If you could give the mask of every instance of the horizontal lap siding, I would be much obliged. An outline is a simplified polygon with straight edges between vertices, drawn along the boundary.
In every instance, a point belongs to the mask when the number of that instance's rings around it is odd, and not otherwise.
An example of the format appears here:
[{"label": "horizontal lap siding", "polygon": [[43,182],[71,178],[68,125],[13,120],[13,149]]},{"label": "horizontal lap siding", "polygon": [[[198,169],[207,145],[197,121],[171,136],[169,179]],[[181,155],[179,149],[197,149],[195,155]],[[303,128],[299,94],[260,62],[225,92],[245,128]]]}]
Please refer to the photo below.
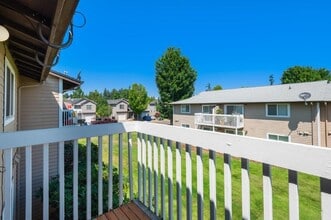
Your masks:
[{"label": "horizontal lap siding", "polygon": [[[58,79],[52,76],[49,76],[44,84],[38,85],[31,87],[22,88],[21,93],[20,129],[21,130],[27,130],[45,128],[54,128],[59,126],[59,113],[58,115],[59,108],[58,101],[59,97],[58,92],[58,87],[59,83]],[[32,154],[32,177],[33,219],[41,219],[42,210],[41,199],[36,199],[35,196],[39,188],[42,187],[43,179],[43,151],[42,146],[33,147]],[[18,200],[20,203],[17,210],[20,211],[20,215],[21,219],[24,218],[25,190],[25,152],[23,148],[21,150],[20,183],[19,188],[20,192]],[[50,177],[58,175],[58,151],[57,144],[51,144],[49,151],[49,173]],[[22,78],[22,84],[31,84],[31,80],[27,78]]]}]

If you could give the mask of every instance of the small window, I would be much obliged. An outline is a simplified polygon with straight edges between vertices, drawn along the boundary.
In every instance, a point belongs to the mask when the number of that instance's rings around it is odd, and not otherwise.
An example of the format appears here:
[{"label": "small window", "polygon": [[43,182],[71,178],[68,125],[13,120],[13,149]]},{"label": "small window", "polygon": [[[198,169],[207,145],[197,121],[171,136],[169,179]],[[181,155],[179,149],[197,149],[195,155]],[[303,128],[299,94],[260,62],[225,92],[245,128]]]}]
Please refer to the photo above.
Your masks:
[{"label": "small window", "polygon": [[213,112],[213,110],[214,106],[208,105],[203,105],[202,108],[202,113],[207,114],[212,114]]},{"label": "small window", "polygon": [[79,105],[74,105],[74,109],[81,109],[81,106]]},{"label": "small window", "polygon": [[124,104],[120,104],[119,107],[120,109],[124,109]]},{"label": "small window", "polygon": [[190,113],[190,105],[186,104],[182,104],[184,105],[181,105],[181,113]]},{"label": "small window", "polygon": [[[225,129],[224,132],[228,134],[236,134],[236,131],[233,129]],[[237,133],[237,135],[244,136],[244,134],[243,130],[238,130]]]},{"label": "small window", "polygon": [[281,141],[285,142],[289,142],[290,141],[289,136],[284,135],[272,134],[268,134],[268,139],[273,140]]},{"label": "small window", "polygon": [[273,117],[289,117],[290,115],[290,105],[288,104],[267,104],[266,107],[266,116]]},{"label": "small window", "polygon": [[190,125],[188,124],[182,124],[181,126],[186,128],[190,128]]},{"label": "small window", "polygon": [[86,110],[92,110],[92,105],[86,105]]},{"label": "small window", "polygon": [[225,105],[225,114],[244,114],[244,109],[243,105]]},{"label": "small window", "polygon": [[5,88],[5,92],[4,96],[5,102],[4,101],[5,119],[5,125],[13,121],[15,116],[15,77],[13,69],[7,59],[6,58],[5,67],[5,85],[4,83]]}]

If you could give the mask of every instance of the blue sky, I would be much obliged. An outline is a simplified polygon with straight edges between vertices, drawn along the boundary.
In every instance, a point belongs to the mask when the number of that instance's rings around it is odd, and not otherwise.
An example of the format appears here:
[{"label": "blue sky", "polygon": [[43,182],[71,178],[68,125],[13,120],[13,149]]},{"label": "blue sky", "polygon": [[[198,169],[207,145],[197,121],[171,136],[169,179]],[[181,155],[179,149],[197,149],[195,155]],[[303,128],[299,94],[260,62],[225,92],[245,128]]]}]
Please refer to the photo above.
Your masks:
[{"label": "blue sky", "polygon": [[[212,85],[220,84],[224,89],[265,85],[269,85],[268,76],[273,74],[277,85],[284,69],[296,65],[303,65],[318,68],[324,67],[331,70],[331,1],[323,0],[277,0],[270,1],[244,0],[222,1],[169,0],[165,1],[107,0],[92,1],[86,0],[81,0],[77,9],[85,15],[87,22],[83,28],[75,28],[73,46],[61,51],[60,62],[54,69],[62,72],[67,71],[69,75],[74,76],[80,71],[85,82],[82,87],[85,92],[95,90],[128,88],[132,83],[141,83],[146,87],[150,96],[158,96],[155,80],[155,62],[165,52],[168,47],[177,47],[181,49],[183,55],[189,58],[192,66],[199,73],[195,86],[195,94],[205,90],[208,83]],[[77,25],[82,24],[82,19],[76,14],[74,21]]]}]

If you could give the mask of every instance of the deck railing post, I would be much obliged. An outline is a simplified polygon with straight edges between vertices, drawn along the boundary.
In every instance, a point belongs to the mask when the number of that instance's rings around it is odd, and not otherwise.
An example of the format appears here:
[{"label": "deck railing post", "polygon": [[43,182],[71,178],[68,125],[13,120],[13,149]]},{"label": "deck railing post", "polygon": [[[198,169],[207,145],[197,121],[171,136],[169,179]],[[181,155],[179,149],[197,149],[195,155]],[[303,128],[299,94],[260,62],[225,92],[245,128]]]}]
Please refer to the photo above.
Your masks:
[{"label": "deck railing post", "polygon": [[167,218],[165,216],[165,143],[164,139],[160,139],[160,156],[161,180],[161,213],[160,215],[162,219],[163,219]]},{"label": "deck railing post", "polygon": [[[31,146],[27,146],[25,149],[25,160],[26,182],[25,209],[25,219],[27,220],[31,220],[32,218],[32,148]],[[60,202],[61,204],[61,200],[60,198]]]},{"label": "deck railing post", "polygon": [[192,219],[192,163],[191,150],[191,146],[187,144],[186,145],[186,206],[187,204],[186,211],[187,218],[188,220]]},{"label": "deck railing post", "polygon": [[59,157],[58,161],[59,167],[59,219],[64,220],[65,218],[65,186],[64,167],[65,163],[64,158],[64,142],[60,142],[58,148],[59,146]]},{"label": "deck railing post", "polygon": [[108,143],[108,210],[114,209],[113,208],[113,135],[109,135],[108,138],[109,142]]},{"label": "deck railing post", "polygon": [[122,134],[121,132],[118,136],[119,157],[118,160],[119,158],[119,205],[122,205],[123,203],[123,143]]},{"label": "deck railing post", "polygon": [[232,183],[231,176],[232,178],[231,161],[231,156],[228,154],[224,154],[224,196],[225,214],[225,219],[228,220],[232,219]]},{"label": "deck railing post", "polygon": [[246,220],[250,220],[250,185],[249,166],[249,162],[247,159],[243,158],[241,158],[241,174],[242,178],[241,180],[242,198],[242,218]]},{"label": "deck railing post", "polygon": [[102,142],[102,136],[99,136],[98,139],[98,215],[101,215],[103,212],[103,180],[102,178],[103,174],[103,170],[102,153],[102,147],[103,149]]},{"label": "deck railing post", "polygon": [[9,148],[11,149],[8,149],[4,150],[4,160],[5,172],[5,176],[4,185],[5,183],[4,190],[4,205],[3,210],[3,219],[13,219],[12,194],[12,182],[13,170],[12,165],[13,153],[13,149]]},{"label": "deck railing post", "polygon": [[158,146],[157,139],[155,136],[153,139],[153,144],[154,150],[153,148],[154,158],[154,167],[153,165],[154,171],[154,208],[154,212],[157,216],[158,214]]},{"label": "deck railing post", "polygon": [[331,219],[331,180],[329,179],[324,178],[320,178],[320,182],[321,198],[321,219],[324,220]]},{"label": "deck railing post", "polygon": [[78,159],[79,161],[78,154],[78,144],[77,140],[74,140],[73,153],[73,219],[77,220],[79,218],[78,213]]},{"label": "deck railing post", "polygon": [[169,139],[167,142],[168,148],[167,146],[168,162],[168,216],[169,220],[172,220],[173,218],[173,181],[173,162],[172,147],[172,143]]},{"label": "deck railing post", "polygon": [[141,202],[143,201],[142,194],[142,162],[142,146],[141,133],[138,133],[137,136],[137,149],[138,171],[138,198]]},{"label": "deck railing post", "polygon": [[91,140],[90,138],[86,138],[86,163],[87,165],[86,170],[86,202],[86,219],[91,219],[91,182]]},{"label": "deck railing post", "polygon": [[143,176],[142,180],[143,184],[143,204],[146,205],[147,205],[146,184],[146,171],[147,167],[146,158],[147,154],[146,150],[147,150],[146,140],[146,136],[147,135],[143,134],[142,143],[142,165],[143,163],[142,170],[142,176]]},{"label": "deck railing post", "polygon": [[273,218],[272,198],[272,187],[271,168],[269,164],[267,164],[263,163],[263,195],[264,213],[264,219],[268,219],[268,220]]},{"label": "deck railing post", "polygon": [[153,196],[152,189],[152,150],[151,137],[152,136],[148,135],[148,139],[147,144],[148,148],[147,150],[148,158],[147,156],[148,162],[148,207],[152,210],[153,205],[152,201],[153,199],[152,194]]},{"label": "deck railing post", "polygon": [[128,155],[129,171],[129,183],[130,193],[129,191],[130,195],[130,200],[133,200],[133,177],[132,162],[133,164],[132,159],[132,140],[131,133],[129,133],[127,134],[128,140]]},{"label": "deck railing post", "polygon": [[203,210],[203,177],[203,170],[202,153],[202,149],[201,147],[197,147],[197,186],[197,210],[198,214],[197,218],[200,220],[203,220],[204,213]]},{"label": "deck railing post", "polygon": [[177,219],[180,220],[182,219],[182,203],[181,190],[182,186],[181,177],[181,144],[178,142],[176,142],[176,189],[177,197],[176,195],[177,203]]},{"label": "deck railing post", "polygon": [[289,190],[289,218],[292,220],[298,220],[299,218],[299,200],[298,183],[298,179],[297,172],[292,170],[288,170],[288,174]]},{"label": "deck railing post", "polygon": [[49,144],[44,144],[43,147],[43,219],[48,219],[49,217]]},{"label": "deck railing post", "polygon": [[209,150],[209,180],[210,202],[210,218],[211,220],[215,220],[216,218],[216,206],[217,208],[216,201],[217,201],[216,196],[216,158],[215,151]]}]

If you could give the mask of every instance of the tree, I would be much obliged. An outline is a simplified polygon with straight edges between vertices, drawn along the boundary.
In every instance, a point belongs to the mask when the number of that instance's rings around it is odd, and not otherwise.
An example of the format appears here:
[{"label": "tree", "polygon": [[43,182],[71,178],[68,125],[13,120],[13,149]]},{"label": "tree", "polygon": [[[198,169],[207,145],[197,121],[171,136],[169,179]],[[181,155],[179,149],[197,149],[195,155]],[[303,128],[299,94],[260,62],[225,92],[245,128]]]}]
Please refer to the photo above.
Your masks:
[{"label": "tree", "polygon": [[274,77],[272,73],[269,77],[269,81],[270,85],[273,85],[274,83]]},{"label": "tree", "polygon": [[83,90],[79,87],[77,88],[76,88],[70,96],[72,98],[83,98],[85,96]]},{"label": "tree", "polygon": [[107,101],[101,93],[99,93],[96,89],[88,94],[87,98],[96,102],[96,113],[98,117],[104,117],[109,116],[108,106]]},{"label": "tree", "polygon": [[309,82],[323,80],[331,80],[331,78],[330,71],[326,69],[322,68],[318,69],[314,69],[311,67],[295,66],[289,68],[283,72],[283,74],[281,78],[281,83],[284,84],[292,83]]},{"label": "tree", "polygon": [[137,117],[135,118],[138,118],[141,113],[147,108],[149,100],[149,98],[147,94],[147,92],[144,86],[140,84],[134,84],[130,87],[129,92],[129,99],[130,107]]},{"label": "tree", "polygon": [[170,103],[176,101],[188,98],[192,96],[194,92],[194,83],[197,77],[197,72],[192,68],[190,64],[189,59],[183,56],[178,48],[168,48],[166,52],[156,61],[156,82],[159,92],[160,97],[160,101],[158,109],[161,113],[163,117],[172,119],[172,107]]},{"label": "tree", "polygon": [[215,85],[213,88],[214,92],[216,90],[222,90],[223,89],[221,85]]}]

